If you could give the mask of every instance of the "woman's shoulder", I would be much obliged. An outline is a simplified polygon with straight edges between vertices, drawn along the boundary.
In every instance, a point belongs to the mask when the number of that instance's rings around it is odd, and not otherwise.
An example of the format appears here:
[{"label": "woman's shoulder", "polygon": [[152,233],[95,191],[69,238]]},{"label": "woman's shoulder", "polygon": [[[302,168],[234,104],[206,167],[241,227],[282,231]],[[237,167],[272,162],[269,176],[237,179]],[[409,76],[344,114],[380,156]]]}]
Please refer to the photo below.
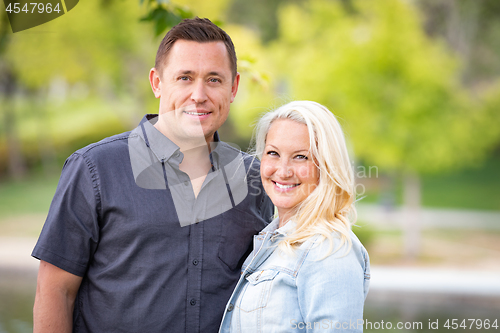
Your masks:
[{"label": "woman's shoulder", "polygon": [[340,236],[336,233],[332,233],[334,244],[333,251],[330,247],[330,241],[327,239],[321,240],[322,236],[315,236],[310,241],[307,249],[303,249],[306,253],[297,274],[297,285],[302,285],[307,284],[314,280],[315,284],[328,283],[335,283],[336,286],[341,286],[343,282],[347,286],[362,286],[361,282],[369,280],[370,276],[370,271],[369,258],[366,250],[354,233],[349,232],[350,245],[346,242],[340,246]]},{"label": "woman's shoulder", "polygon": [[344,240],[343,243],[339,232],[335,231],[330,234],[331,238],[329,239],[319,235],[313,237],[302,245],[301,248],[307,252],[306,261],[311,264],[317,262],[319,263],[325,260],[325,264],[337,264],[335,265],[345,264],[350,262],[360,264],[363,268],[368,265],[369,258],[366,249],[355,234],[350,229],[348,234],[349,238]]}]

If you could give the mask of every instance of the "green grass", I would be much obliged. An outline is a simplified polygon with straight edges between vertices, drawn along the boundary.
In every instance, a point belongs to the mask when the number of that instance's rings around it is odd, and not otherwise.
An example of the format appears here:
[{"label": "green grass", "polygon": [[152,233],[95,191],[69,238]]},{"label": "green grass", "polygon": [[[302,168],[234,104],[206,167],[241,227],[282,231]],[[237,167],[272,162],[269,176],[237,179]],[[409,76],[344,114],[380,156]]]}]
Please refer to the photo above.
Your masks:
[{"label": "green grass", "polygon": [[[500,156],[490,158],[481,166],[477,168],[463,170],[436,175],[425,175],[421,177],[422,195],[421,201],[423,207],[442,208],[450,208],[480,210],[500,210]],[[394,181],[392,193],[388,192],[383,193],[374,189],[369,189],[362,200],[361,203],[380,203],[384,202],[383,197],[392,196],[392,199],[396,205],[401,205],[403,200],[402,198],[403,188],[401,178]]]},{"label": "green grass", "polygon": [[48,176],[36,175],[32,175],[26,179],[19,181],[10,180],[5,182],[0,183],[0,223],[3,218],[28,214],[34,214],[47,213],[57,186],[59,175]]},{"label": "green grass", "polygon": [[429,207],[441,207],[460,208],[484,210],[500,210],[500,157],[489,159],[481,168],[465,170],[458,172],[443,175],[427,176],[423,177],[422,182],[423,189],[422,205]]}]

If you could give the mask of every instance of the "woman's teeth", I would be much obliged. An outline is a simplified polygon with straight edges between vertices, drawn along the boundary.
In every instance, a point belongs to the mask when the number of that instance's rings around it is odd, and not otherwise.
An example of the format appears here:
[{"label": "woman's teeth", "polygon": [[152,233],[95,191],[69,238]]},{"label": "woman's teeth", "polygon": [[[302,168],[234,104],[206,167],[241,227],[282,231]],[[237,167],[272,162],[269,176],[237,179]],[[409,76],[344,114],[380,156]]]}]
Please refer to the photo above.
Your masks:
[{"label": "woman's teeth", "polygon": [[283,189],[287,189],[298,186],[300,184],[284,185],[277,183],[275,183],[278,188]]}]

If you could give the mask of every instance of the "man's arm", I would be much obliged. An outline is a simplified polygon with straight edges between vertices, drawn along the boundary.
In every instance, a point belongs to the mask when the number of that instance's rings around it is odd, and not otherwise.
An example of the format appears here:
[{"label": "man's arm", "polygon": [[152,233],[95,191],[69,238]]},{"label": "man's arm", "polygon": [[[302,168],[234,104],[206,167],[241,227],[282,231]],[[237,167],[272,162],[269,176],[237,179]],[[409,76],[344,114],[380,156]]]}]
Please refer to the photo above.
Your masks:
[{"label": "man's arm", "polygon": [[61,269],[45,261],[41,260],[38,274],[36,294],[33,312],[34,326],[34,333],[46,332],[72,332],[74,302],[83,277],[77,276]]}]

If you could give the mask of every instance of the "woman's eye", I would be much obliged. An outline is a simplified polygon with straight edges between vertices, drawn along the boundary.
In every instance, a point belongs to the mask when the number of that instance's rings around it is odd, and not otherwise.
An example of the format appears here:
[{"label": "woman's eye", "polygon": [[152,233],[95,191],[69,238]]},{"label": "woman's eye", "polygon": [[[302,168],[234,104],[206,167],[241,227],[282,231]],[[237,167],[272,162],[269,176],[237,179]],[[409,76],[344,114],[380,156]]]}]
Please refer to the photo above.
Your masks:
[{"label": "woman's eye", "polygon": [[269,151],[265,154],[272,156],[278,156],[278,153],[275,151]]},{"label": "woman's eye", "polygon": [[303,155],[296,155],[296,158],[299,159],[307,160],[308,159],[307,156]]}]

